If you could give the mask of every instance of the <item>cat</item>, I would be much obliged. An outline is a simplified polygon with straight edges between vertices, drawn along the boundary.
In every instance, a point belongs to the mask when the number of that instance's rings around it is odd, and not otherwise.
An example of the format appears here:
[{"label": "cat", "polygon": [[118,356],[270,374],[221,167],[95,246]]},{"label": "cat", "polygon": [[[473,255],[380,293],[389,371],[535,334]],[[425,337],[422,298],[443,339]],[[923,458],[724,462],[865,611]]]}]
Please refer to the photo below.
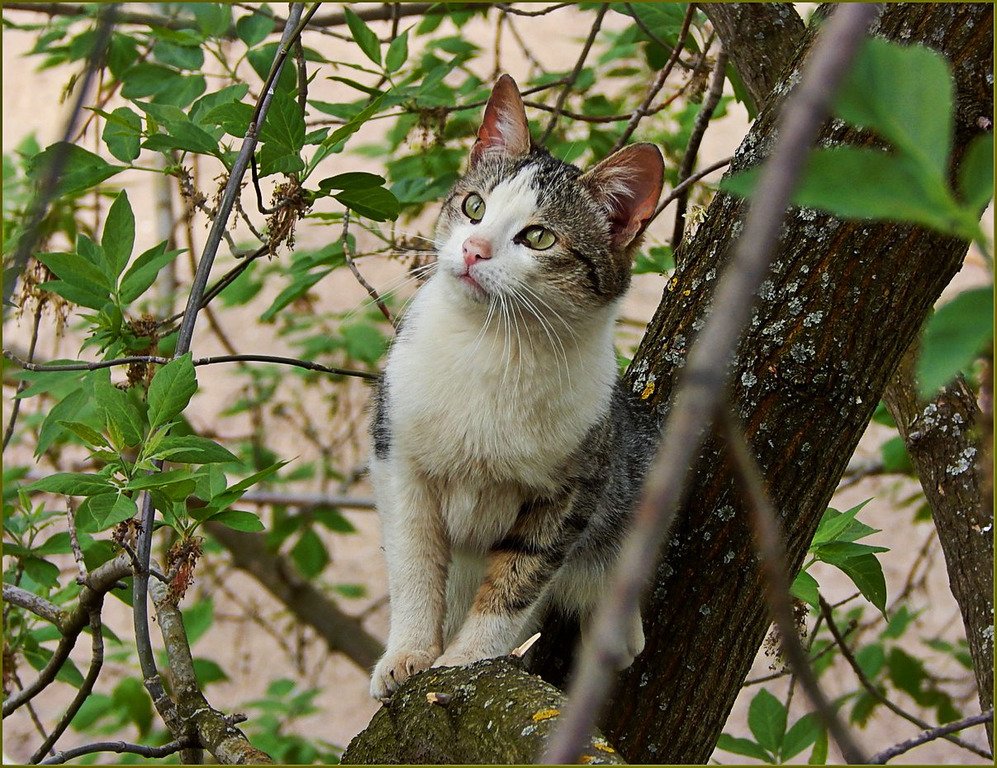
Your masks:
[{"label": "cat", "polygon": [[[438,260],[434,274],[417,292],[392,347],[373,403],[371,476],[382,525],[389,580],[390,628],[387,650],[372,672],[371,696],[383,700],[410,676],[431,666],[457,666],[509,653],[522,639],[541,606],[549,603],[584,622],[601,598],[659,434],[658,424],[618,382],[613,330],[620,301],[630,282],[632,253],[655,209],[663,183],[663,156],[651,143],[626,146],[585,173],[532,144],[523,102],[513,78],[504,74],[494,85],[467,167],[443,204],[435,236]],[[626,667],[644,646],[641,616],[634,614],[627,629]]]}]

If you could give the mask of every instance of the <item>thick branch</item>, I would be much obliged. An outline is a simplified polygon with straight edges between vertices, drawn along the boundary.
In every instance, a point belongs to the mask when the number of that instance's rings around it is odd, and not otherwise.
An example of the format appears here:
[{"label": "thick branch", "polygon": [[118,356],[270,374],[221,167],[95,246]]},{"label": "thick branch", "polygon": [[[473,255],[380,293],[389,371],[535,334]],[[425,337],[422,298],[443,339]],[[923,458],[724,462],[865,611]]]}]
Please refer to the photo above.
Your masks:
[{"label": "thick branch", "polygon": [[366,631],[359,620],[345,613],[329,598],[304,579],[287,559],[270,551],[262,534],[238,532],[219,524],[208,523],[206,527],[209,533],[230,552],[234,565],[250,574],[303,622],[314,628],[326,642],[330,650],[340,652],[365,671],[373,666],[384,650],[379,641]]},{"label": "thick branch", "polygon": [[760,108],[796,52],[805,32],[804,23],[791,3],[730,3],[714,2],[698,4],[716,29],[725,50],[729,52],[732,64],[739,74],[756,106]]},{"label": "thick branch", "polygon": [[[476,663],[467,667],[432,669],[411,678],[394,694],[390,702],[376,714],[368,727],[355,737],[342,757],[342,764],[530,764],[536,762],[547,739],[560,719],[564,696],[559,690],[522,670],[512,660],[500,658]],[[618,764],[624,762],[604,738],[597,734],[583,747],[582,762],[599,764]]]},{"label": "thick branch", "polygon": [[[903,439],[929,505],[945,558],[952,593],[960,608],[975,672],[982,711],[993,706],[993,562],[993,510],[983,505],[981,460],[983,447],[980,442],[977,427],[981,413],[973,395],[962,378],[945,387],[929,404],[919,400],[913,374],[918,346],[911,345],[883,397]],[[987,736],[993,749],[992,726],[988,723]]]}]

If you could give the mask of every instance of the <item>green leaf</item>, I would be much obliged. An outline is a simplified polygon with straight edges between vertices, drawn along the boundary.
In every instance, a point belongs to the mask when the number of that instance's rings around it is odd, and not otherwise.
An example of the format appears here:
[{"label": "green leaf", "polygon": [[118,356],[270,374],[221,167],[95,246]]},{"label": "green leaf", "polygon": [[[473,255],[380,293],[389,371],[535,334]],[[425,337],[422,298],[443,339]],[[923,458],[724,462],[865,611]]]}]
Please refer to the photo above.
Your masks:
[{"label": "green leaf", "polygon": [[923,46],[903,46],[870,36],[865,41],[836,97],[835,111],[839,117],[855,125],[873,130],[932,169],[940,177],[946,173],[954,124],[953,117],[954,85],[947,63],[941,55]]},{"label": "green leaf", "polygon": [[994,311],[993,285],[964,291],[951,301],[937,309],[925,326],[917,369],[917,379],[921,396],[927,399],[959,373],[967,369],[993,335]]},{"label": "green leaf", "polygon": [[362,323],[345,326],[341,329],[347,352],[353,358],[374,365],[380,360],[387,348],[387,339],[377,328],[369,324]]},{"label": "green leaf", "polygon": [[648,273],[663,274],[673,269],[675,265],[672,250],[669,246],[657,246],[649,248],[646,254],[642,251],[638,253],[632,270],[633,274],[643,274]]},{"label": "green leaf", "polygon": [[773,754],[778,754],[782,744],[786,728],[786,710],[784,705],[766,689],[762,687],[749,704],[748,722],[749,728],[759,745]]},{"label": "green leaf", "polygon": [[385,57],[385,67],[389,73],[393,73],[400,69],[404,64],[408,57],[408,29],[391,41]]},{"label": "green leaf", "polygon": [[994,178],[994,138],[992,132],[975,138],[967,150],[959,170],[958,186],[962,200],[972,210],[977,211],[985,206],[993,196]]},{"label": "green leaf", "polygon": [[885,616],[887,593],[885,578],[879,560],[872,554],[867,554],[833,563],[850,578],[863,595],[867,599]]},{"label": "green leaf", "polygon": [[168,152],[175,150],[220,157],[221,153],[218,141],[204,129],[189,121],[175,122],[168,126],[168,133],[162,133],[151,136],[143,143],[144,148],[159,152]]},{"label": "green leaf", "polygon": [[82,531],[97,532],[108,529],[121,522],[135,517],[138,513],[137,505],[133,499],[123,494],[115,493],[110,493],[90,497],[77,511],[76,519],[78,528]]},{"label": "green leaf", "polygon": [[196,19],[199,30],[207,37],[221,37],[227,35],[232,24],[231,7],[226,3],[192,3],[189,7]]},{"label": "green leaf", "polygon": [[881,637],[885,639],[896,639],[902,636],[912,621],[916,618],[917,614],[909,611],[906,605],[901,605],[892,615],[885,630],[881,633]]},{"label": "green leaf", "polygon": [[819,584],[810,574],[805,571],[800,571],[792,583],[790,591],[793,596],[816,608],[819,607]]},{"label": "green leaf", "polygon": [[248,488],[273,474],[286,465],[287,461],[279,461],[247,477],[216,495],[210,500],[211,506],[222,509],[236,502]]},{"label": "green leaf", "polygon": [[106,477],[84,473],[56,473],[45,477],[25,487],[29,491],[36,491],[73,496],[91,496],[106,493],[110,490],[116,490]]},{"label": "green leaf", "polygon": [[271,322],[281,310],[306,293],[314,285],[333,270],[327,269],[314,272],[308,272],[294,276],[290,285],[283,289],[260,317],[260,322]]},{"label": "green leaf", "polygon": [[109,302],[110,298],[108,294],[98,294],[81,286],[68,283],[63,281],[56,280],[42,283],[38,286],[46,291],[54,293],[77,305],[100,311]]},{"label": "green leaf", "polygon": [[69,196],[87,190],[123,170],[124,166],[112,165],[97,155],[71,143],[59,142],[51,145],[30,160],[27,171],[33,181],[40,182],[48,173],[52,163],[60,152],[64,152],[64,161],[59,175],[56,196]]},{"label": "green leaf", "polygon": [[775,762],[772,756],[764,749],[755,742],[745,738],[735,737],[722,733],[715,747],[734,754],[750,757],[771,764]]},{"label": "green leaf", "polygon": [[334,508],[316,508],[311,511],[315,520],[330,530],[339,533],[355,533],[356,529],[354,525],[342,515],[340,511]]},{"label": "green leaf", "polygon": [[376,98],[353,117],[337,129],[324,140],[320,146],[320,150],[325,150],[317,153],[311,162],[312,166],[316,164],[339,144],[351,136],[374,115],[378,112],[384,99],[383,95]]},{"label": "green leaf", "polygon": [[105,424],[113,438],[115,430],[126,446],[138,445],[142,440],[146,432],[146,422],[137,406],[126,393],[111,384],[108,370],[99,377],[94,379],[94,396],[105,420]]},{"label": "green leaf", "polygon": [[89,399],[86,393],[82,387],[70,393],[52,407],[39,429],[38,438],[35,453],[36,457],[45,454],[54,441],[63,433],[64,429],[62,422],[77,416],[78,412],[87,404]]},{"label": "green leaf", "polygon": [[59,424],[64,428],[74,433],[89,446],[111,447],[105,437],[88,425],[77,422],[60,421]]},{"label": "green leaf", "polygon": [[248,92],[248,83],[238,83],[204,95],[192,104],[188,112],[189,118],[192,122],[202,125],[217,125],[207,120],[206,116],[220,106],[240,102]]},{"label": "green leaf", "polygon": [[184,410],[198,388],[191,353],[187,353],[159,369],[154,376],[149,388],[148,397],[150,429],[154,429],[172,420]]},{"label": "green leaf", "polygon": [[187,635],[189,644],[193,646],[210,628],[214,622],[214,606],[212,598],[206,598],[182,610],[183,622]]},{"label": "green leaf", "polygon": [[859,511],[860,511],[873,499],[869,498],[843,513],[839,513],[835,510],[829,508],[821,520],[811,546],[815,546],[831,542],[839,539],[841,534],[847,529]]},{"label": "green leaf", "polygon": [[163,439],[150,458],[159,458],[164,457],[173,462],[193,463],[202,464],[224,462],[237,462],[238,458],[224,447],[209,439],[197,436],[171,436]]},{"label": "green leaf", "polygon": [[822,730],[819,719],[814,713],[808,713],[799,719],[786,733],[782,743],[782,749],[780,755],[780,762],[787,761],[811,745],[815,743]]},{"label": "green leaf", "polygon": [[236,21],[236,32],[238,36],[248,47],[252,47],[265,39],[274,28],[274,19],[258,11],[249,15],[241,17]]},{"label": "green leaf", "polygon": [[34,582],[43,587],[54,588],[58,586],[59,567],[41,558],[35,557],[28,557],[26,558],[21,558],[20,562],[25,572]]},{"label": "green leaf", "polygon": [[105,124],[102,134],[102,139],[111,155],[118,160],[125,163],[130,163],[139,157],[140,153],[141,133],[141,117],[128,107],[119,107],[107,115]]},{"label": "green leaf", "polygon": [[897,688],[907,693],[917,701],[922,695],[922,686],[926,679],[926,674],[923,663],[918,659],[914,658],[898,647],[894,646],[887,657],[887,666],[889,678]]},{"label": "green leaf", "polygon": [[125,720],[135,724],[138,729],[140,737],[144,737],[150,730],[153,721],[152,702],[144,686],[137,678],[129,677],[123,679],[117,684],[112,692],[112,701],[121,710]]},{"label": "green leaf", "polygon": [[368,188],[350,189],[344,190],[334,195],[335,199],[360,215],[376,221],[384,221],[396,219],[400,211],[400,203],[393,193],[382,187],[366,187]]},{"label": "green leaf", "polygon": [[318,185],[319,189],[327,193],[331,190],[352,190],[383,186],[385,182],[384,178],[375,174],[363,172],[346,172],[321,180]]},{"label": "green leaf", "polygon": [[882,669],[885,662],[885,653],[883,647],[880,643],[876,642],[865,646],[860,649],[854,654],[856,662],[868,679],[874,680]]},{"label": "green leaf", "polygon": [[[915,222],[949,234],[960,230],[959,213],[940,176],[929,176],[907,156],[872,149],[847,146],[838,146],[811,151],[804,174],[793,195],[794,205],[827,211],[839,217],[858,219],[878,219]],[[757,181],[759,169],[753,168],[727,177],[721,181],[720,188],[742,196],[750,196]]]},{"label": "green leaf", "polygon": [[245,137],[254,111],[251,105],[241,102],[233,102],[220,105],[210,110],[203,118],[204,122],[222,127],[229,135],[239,138]]},{"label": "green leaf", "polygon": [[175,259],[183,250],[167,250],[167,241],[163,241],[138,256],[121,278],[118,290],[119,297],[123,303],[129,304],[142,295],[154,282],[160,270]]},{"label": "green leaf", "polygon": [[825,765],[827,761],[828,749],[828,738],[826,729],[821,729],[814,747],[808,760],[808,764],[813,765]]},{"label": "green leaf", "polygon": [[108,212],[101,241],[102,248],[115,276],[120,275],[131,255],[135,237],[135,218],[126,191],[122,190],[115,199]]},{"label": "green leaf", "polygon": [[347,6],[343,6],[343,11],[354,40],[366,56],[377,65],[381,66],[380,41],[368,25]]},{"label": "green leaf", "polygon": [[308,528],[304,530],[299,539],[291,550],[290,554],[300,572],[307,578],[317,577],[329,562],[328,552],[318,536],[312,529]]},{"label": "green leaf", "polygon": [[899,436],[895,436],[880,445],[880,453],[883,465],[883,469],[886,473],[905,474],[914,474],[914,469],[903,439]]},{"label": "green leaf", "polygon": [[91,292],[101,291],[102,295],[109,294],[111,287],[108,278],[101,269],[78,253],[40,253],[35,257],[52,271],[55,275],[65,282]]},{"label": "green leaf", "polygon": [[247,511],[233,510],[225,510],[208,517],[213,522],[217,522],[239,531],[250,532],[257,532],[262,531],[266,528],[259,517],[255,514]]},{"label": "green leaf", "polygon": [[275,143],[288,152],[298,153],[304,145],[305,129],[304,118],[299,105],[294,97],[287,92],[279,91],[274,94],[264,122],[260,129],[259,136],[261,143]]},{"label": "green leaf", "polygon": [[213,660],[202,658],[194,658],[193,663],[195,675],[200,687],[203,688],[211,683],[227,681],[229,678],[219,664]]}]

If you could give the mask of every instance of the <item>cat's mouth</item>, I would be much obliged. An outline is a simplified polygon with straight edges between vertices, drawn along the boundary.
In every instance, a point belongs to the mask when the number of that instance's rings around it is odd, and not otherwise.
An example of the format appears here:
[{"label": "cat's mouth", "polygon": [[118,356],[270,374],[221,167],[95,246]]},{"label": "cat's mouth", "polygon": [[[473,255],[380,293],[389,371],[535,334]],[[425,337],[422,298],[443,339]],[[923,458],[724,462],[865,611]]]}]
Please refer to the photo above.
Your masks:
[{"label": "cat's mouth", "polygon": [[473,277],[469,267],[458,275],[458,280],[470,289],[474,298],[481,299],[488,295],[488,291]]}]

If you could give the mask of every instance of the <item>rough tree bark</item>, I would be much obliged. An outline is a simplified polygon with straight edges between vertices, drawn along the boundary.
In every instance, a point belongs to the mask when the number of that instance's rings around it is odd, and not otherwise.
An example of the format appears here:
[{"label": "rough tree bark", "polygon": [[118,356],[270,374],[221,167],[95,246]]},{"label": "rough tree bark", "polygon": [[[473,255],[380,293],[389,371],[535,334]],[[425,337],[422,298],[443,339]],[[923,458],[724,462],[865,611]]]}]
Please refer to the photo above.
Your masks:
[{"label": "rough tree bark", "polygon": [[[943,389],[927,404],[918,398],[914,375],[916,348],[915,344],[904,357],[885,393],[884,400],[906,445],[932,514],[944,555],[952,592],[960,608],[976,676],[981,710],[985,711],[993,706],[993,599],[994,581],[993,510],[983,505],[983,446],[978,432],[981,414],[975,398],[961,377]],[[986,725],[991,748],[993,744],[992,722]]]},{"label": "rough tree bark", "polygon": [[[740,344],[731,399],[767,479],[772,502],[781,513],[791,570],[798,569],[817,525],[890,377],[944,286],[960,268],[968,244],[912,226],[883,222],[842,221],[812,210],[790,210],[769,280],[763,285],[751,324]],[[680,516],[655,572],[644,612],[647,647],[624,674],[603,719],[605,734],[630,763],[706,763],[767,629],[768,617],[746,515],[733,490],[730,470],[719,440],[711,439],[700,457]],[[661,413],[666,413],[676,373],[709,308],[713,285],[741,226],[744,202],[718,193],[698,231],[683,244],[684,254],[629,370],[627,383]],[[992,123],[992,6],[988,4],[908,4],[887,6],[873,32],[892,40],[925,44],[943,53],[953,65],[956,82],[957,119],[953,165],[957,166],[969,141]],[[770,147],[775,116],[809,49],[813,33],[809,30],[735,156],[732,171],[761,163]],[[563,682],[572,630],[551,616],[530,667],[555,684]],[[874,139],[833,121],[821,132],[821,143],[870,144]],[[446,671],[451,685],[460,685],[467,670]],[[516,740],[523,722],[508,725],[507,738]],[[746,20],[738,33],[746,39],[754,35]],[[732,53],[739,44],[733,38],[724,45]]]}]

